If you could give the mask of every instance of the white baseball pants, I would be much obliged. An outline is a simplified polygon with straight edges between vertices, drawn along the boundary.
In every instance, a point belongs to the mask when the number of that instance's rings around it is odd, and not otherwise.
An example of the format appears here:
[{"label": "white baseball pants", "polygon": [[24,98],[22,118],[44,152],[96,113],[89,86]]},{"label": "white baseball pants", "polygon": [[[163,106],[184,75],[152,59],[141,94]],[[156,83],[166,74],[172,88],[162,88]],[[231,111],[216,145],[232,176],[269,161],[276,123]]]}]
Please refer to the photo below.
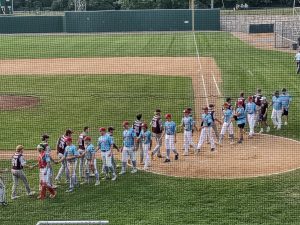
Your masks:
[{"label": "white baseball pants", "polygon": [[101,151],[101,155],[102,159],[103,167],[112,167],[112,155],[111,151],[107,151],[105,152]]},{"label": "white baseball pants", "polygon": [[150,144],[142,144],[144,159],[144,169],[146,169],[150,166],[151,162],[150,149]]},{"label": "white baseball pants", "polygon": [[233,127],[233,126],[232,122],[226,123],[228,122],[224,122],[222,126],[221,132],[220,134],[224,136],[226,134],[227,130],[231,136],[232,135],[234,134]]},{"label": "white baseball pants", "polygon": [[126,164],[129,158],[131,161],[136,161],[136,155],[134,149],[134,147],[125,147],[124,145],[122,153],[122,161],[123,163],[126,162]]},{"label": "white baseball pants", "polygon": [[281,120],[282,114],[282,110],[277,110],[273,109],[272,113],[271,118],[273,122],[274,126],[277,126],[277,129],[281,129],[282,122]]},{"label": "white baseball pants", "polygon": [[6,202],[6,196],[5,189],[5,185],[2,179],[1,178],[0,176],[0,202]]},{"label": "white baseball pants", "polygon": [[197,147],[198,150],[201,149],[202,146],[206,140],[207,137],[210,142],[211,148],[215,148],[215,145],[214,140],[212,134],[212,128],[210,127],[203,127],[201,131],[200,138],[199,136],[199,141]]},{"label": "white baseball pants", "polygon": [[193,142],[192,131],[186,131],[185,129],[184,134],[184,154],[188,154],[189,146],[192,145],[194,149],[196,149],[196,145]]},{"label": "white baseball pants", "polygon": [[247,118],[249,126],[250,132],[249,130],[249,135],[253,135],[254,133],[254,129],[256,121],[255,120],[255,115],[254,113],[252,114],[247,114]]}]

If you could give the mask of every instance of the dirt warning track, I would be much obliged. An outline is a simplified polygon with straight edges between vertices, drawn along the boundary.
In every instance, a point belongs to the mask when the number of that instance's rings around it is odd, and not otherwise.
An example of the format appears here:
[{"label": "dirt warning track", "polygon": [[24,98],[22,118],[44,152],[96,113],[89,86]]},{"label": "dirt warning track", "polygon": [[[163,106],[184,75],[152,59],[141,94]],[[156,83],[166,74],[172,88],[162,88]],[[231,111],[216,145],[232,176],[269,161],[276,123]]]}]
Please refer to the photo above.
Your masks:
[{"label": "dirt warning track", "polygon": [[[77,76],[84,75],[119,75],[134,74],[147,75],[180,76],[191,77],[195,99],[195,115],[199,126],[199,116],[201,112],[201,107],[206,106],[206,102],[218,104],[217,111],[220,112],[220,95],[221,73],[213,58],[207,57],[116,57],[112,58],[74,58],[52,59],[0,60],[0,70],[2,75],[34,75],[38,76],[67,75]],[[237,178],[261,176],[280,173],[292,170],[300,167],[300,151],[296,150],[300,148],[300,142],[274,136],[264,135],[257,135],[251,140],[246,139],[242,145],[231,145],[225,140],[223,147],[217,146],[217,151],[213,153],[210,150],[209,145],[205,145],[201,153],[198,155],[191,154],[186,157],[182,156],[183,138],[181,133],[179,133],[177,139],[176,147],[180,153],[180,157],[178,161],[174,161],[173,158],[171,163],[163,163],[163,159],[159,159],[155,158],[149,171],[155,173],[173,176],[201,178]],[[10,159],[12,152],[3,150],[0,155],[1,159]],[[28,158],[36,158],[38,152],[34,151],[26,151]],[[199,132],[194,132],[194,142],[197,143],[199,136]],[[164,154],[165,150],[163,147],[162,151]]]}]

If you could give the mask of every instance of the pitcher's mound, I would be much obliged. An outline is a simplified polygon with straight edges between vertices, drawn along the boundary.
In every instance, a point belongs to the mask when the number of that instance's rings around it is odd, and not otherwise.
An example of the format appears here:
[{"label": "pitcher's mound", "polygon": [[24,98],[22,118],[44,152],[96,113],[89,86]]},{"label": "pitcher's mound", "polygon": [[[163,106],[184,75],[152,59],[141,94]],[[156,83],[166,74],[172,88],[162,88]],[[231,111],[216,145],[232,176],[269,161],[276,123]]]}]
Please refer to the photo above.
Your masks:
[{"label": "pitcher's mound", "polygon": [[[189,156],[182,156],[182,143],[177,143],[176,147],[179,149],[179,160],[175,161],[173,152],[171,155],[171,163],[164,163],[164,158],[160,159],[155,156],[149,171],[150,172],[164,175],[180,177],[205,178],[227,179],[240,178],[263,176],[287,172],[295,169],[300,168],[300,142],[276,136],[268,135],[257,135],[252,139],[246,139],[243,144],[236,144],[230,145],[228,141],[224,141],[223,147],[217,146],[216,151],[211,152],[209,144],[205,144],[199,155],[195,155],[191,150]],[[163,149],[163,155],[165,155],[165,151]],[[178,140],[182,139],[178,136]],[[197,141],[195,137],[193,141]]]},{"label": "pitcher's mound", "polygon": [[39,98],[30,96],[25,96],[7,95],[0,95],[0,110],[14,110],[19,109],[28,108],[36,106],[39,102]]}]

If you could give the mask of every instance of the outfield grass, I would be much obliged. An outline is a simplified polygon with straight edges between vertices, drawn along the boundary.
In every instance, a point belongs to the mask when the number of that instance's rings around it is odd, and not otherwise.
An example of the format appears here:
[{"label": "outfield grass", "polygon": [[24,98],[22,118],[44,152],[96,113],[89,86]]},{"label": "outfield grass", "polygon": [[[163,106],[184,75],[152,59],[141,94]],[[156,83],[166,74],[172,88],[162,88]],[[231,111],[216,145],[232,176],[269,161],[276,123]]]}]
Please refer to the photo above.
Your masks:
[{"label": "outfield grass", "polygon": [[[196,224],[223,224],[229,225],[236,224],[243,225],[264,224],[268,225],[299,224],[299,205],[300,201],[299,194],[300,180],[299,182],[300,171],[282,175],[254,179],[232,180],[217,180],[183,179],[160,176],[141,172],[134,175],[128,174],[119,178],[117,182],[103,181],[100,186],[96,187],[92,184],[83,186],[73,194],[64,193],[68,186],[60,186],[57,199],[41,201],[24,196],[0,211],[1,219],[1,225],[21,224],[34,224],[39,220],[72,220],[107,219],[113,224]],[[37,182],[38,178],[37,170],[33,171],[27,170],[26,172],[33,189],[38,190]],[[9,196],[11,187],[9,183],[7,190]]]}]

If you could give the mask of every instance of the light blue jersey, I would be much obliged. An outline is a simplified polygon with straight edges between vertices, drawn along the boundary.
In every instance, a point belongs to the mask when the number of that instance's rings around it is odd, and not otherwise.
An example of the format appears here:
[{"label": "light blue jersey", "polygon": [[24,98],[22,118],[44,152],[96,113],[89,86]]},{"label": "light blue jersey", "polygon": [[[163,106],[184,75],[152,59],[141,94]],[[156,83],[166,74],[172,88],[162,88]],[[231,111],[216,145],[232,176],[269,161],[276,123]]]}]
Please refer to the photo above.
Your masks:
[{"label": "light blue jersey", "polygon": [[[77,150],[76,146],[72,145],[68,146],[67,146],[65,150],[64,156],[67,158],[69,156],[78,156],[79,154],[78,150]],[[76,161],[76,158],[72,159],[68,161]]]},{"label": "light blue jersey", "polygon": [[136,135],[133,129],[131,128],[127,130],[125,129],[123,132],[123,145],[128,148],[130,148],[134,147],[134,139],[136,136]]},{"label": "light blue jersey", "polygon": [[98,142],[98,146],[101,151],[104,152],[110,151],[113,144],[113,140],[111,136],[109,134],[105,134],[105,135],[99,137]]},{"label": "light blue jersey", "polygon": [[176,131],[176,123],[172,121],[168,122],[167,120],[164,124],[165,132],[167,135],[175,135]]},{"label": "light blue jersey", "polygon": [[289,108],[289,105],[291,101],[291,97],[290,95],[286,93],[287,94],[281,94],[280,97],[279,97],[282,103],[282,108],[287,109]]},{"label": "light blue jersey", "polygon": [[195,122],[193,118],[194,117],[186,116],[188,117],[183,117],[181,123],[183,126],[185,131],[192,131],[194,124],[195,126]]},{"label": "light blue jersey", "polygon": [[276,110],[281,110],[282,108],[282,102],[280,97],[273,96],[272,99],[273,109]]},{"label": "light blue jersey", "polygon": [[211,115],[209,114],[204,114],[206,113],[202,114],[201,119],[202,117],[203,126],[206,127],[210,127],[211,126],[213,121]]},{"label": "light blue jersey", "polygon": [[150,131],[149,130],[145,131],[142,130],[140,133],[139,138],[141,138],[141,139],[144,144],[150,144],[151,142],[151,138],[152,136]]},{"label": "light blue jersey", "polygon": [[256,104],[253,102],[248,102],[246,105],[245,110],[246,114],[255,114],[256,112]]},{"label": "light blue jersey", "polygon": [[233,111],[230,109],[225,109],[223,113],[224,117],[224,122],[229,123],[230,123],[233,116]]},{"label": "light blue jersey", "polygon": [[95,154],[96,152],[96,151],[93,144],[89,144],[86,148],[85,158],[88,160],[91,160]]},{"label": "light blue jersey", "polygon": [[237,124],[246,124],[246,116],[245,109],[243,107],[239,107],[236,109],[236,113],[240,114],[239,115],[238,117],[237,115]]}]

